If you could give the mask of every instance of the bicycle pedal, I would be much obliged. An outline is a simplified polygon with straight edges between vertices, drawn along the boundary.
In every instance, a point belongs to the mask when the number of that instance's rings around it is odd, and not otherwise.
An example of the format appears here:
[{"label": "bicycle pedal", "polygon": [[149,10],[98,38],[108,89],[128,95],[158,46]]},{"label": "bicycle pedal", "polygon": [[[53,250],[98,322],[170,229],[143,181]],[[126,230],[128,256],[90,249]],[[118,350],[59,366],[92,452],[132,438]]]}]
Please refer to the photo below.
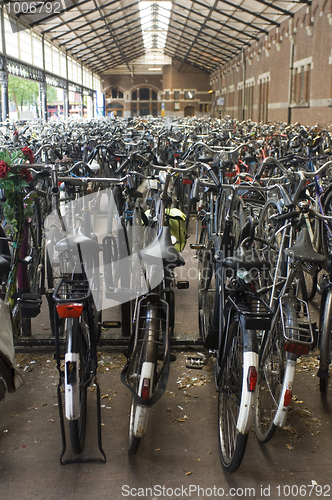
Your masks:
[{"label": "bicycle pedal", "polygon": [[189,281],[177,281],[176,285],[178,289],[188,289],[189,287]]},{"label": "bicycle pedal", "polygon": [[193,243],[189,245],[192,250],[205,250],[206,248],[206,246],[202,244],[197,243]]},{"label": "bicycle pedal", "polygon": [[101,327],[107,329],[112,329],[121,328],[121,322],[119,321],[105,321],[101,323]]},{"label": "bicycle pedal", "polygon": [[196,355],[192,356],[188,356],[186,360],[186,367],[192,369],[201,369],[206,365],[208,358],[208,356],[202,355]]}]

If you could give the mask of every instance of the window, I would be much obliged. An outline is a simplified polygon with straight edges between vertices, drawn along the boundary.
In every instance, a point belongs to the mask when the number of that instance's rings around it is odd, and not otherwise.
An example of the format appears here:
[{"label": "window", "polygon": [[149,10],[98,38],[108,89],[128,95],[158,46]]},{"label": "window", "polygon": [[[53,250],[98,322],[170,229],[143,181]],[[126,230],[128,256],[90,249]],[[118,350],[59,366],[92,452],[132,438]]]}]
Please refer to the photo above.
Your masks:
[{"label": "window", "polygon": [[31,41],[31,37],[30,30],[25,30],[20,32],[19,37],[20,35],[20,59],[25,62],[31,64],[32,64],[32,60]]},{"label": "window", "polygon": [[169,90],[168,92],[167,90],[165,93],[165,99],[168,100],[169,100],[170,94]]},{"label": "window", "polygon": [[133,101],[137,101],[137,90],[133,92],[132,95],[132,99]]},{"label": "window", "polygon": [[178,91],[174,91],[174,100],[179,100],[179,96],[180,92]]},{"label": "window", "polygon": [[123,97],[123,92],[119,90],[118,91],[118,98],[122,99]]},{"label": "window", "polygon": [[269,78],[265,78],[260,80],[259,81],[259,85],[258,89],[259,93],[259,112],[258,121],[268,122],[268,110],[269,88]]},{"label": "window", "polygon": [[149,100],[150,98],[150,89],[148,88],[142,88],[140,89],[139,90],[140,100]]},{"label": "window", "polygon": [[184,94],[184,99],[187,100],[191,100],[195,99],[195,91],[185,91]]},{"label": "window", "polygon": [[41,38],[37,35],[33,34],[33,64],[38,67],[42,68],[43,66],[43,58],[42,45]]},{"label": "window", "polygon": [[112,89],[111,96],[111,97],[116,99],[117,97],[117,89],[115,88],[116,89]]},{"label": "window", "polygon": [[155,101],[157,100],[157,92],[156,92],[152,90],[152,100]]},{"label": "window", "polygon": [[177,102],[174,102],[174,111],[179,111],[180,108],[178,100]]},{"label": "window", "polygon": [[296,62],[295,61],[294,65],[292,81],[292,105],[308,105],[310,98],[310,81],[312,65],[312,57],[310,57]]}]

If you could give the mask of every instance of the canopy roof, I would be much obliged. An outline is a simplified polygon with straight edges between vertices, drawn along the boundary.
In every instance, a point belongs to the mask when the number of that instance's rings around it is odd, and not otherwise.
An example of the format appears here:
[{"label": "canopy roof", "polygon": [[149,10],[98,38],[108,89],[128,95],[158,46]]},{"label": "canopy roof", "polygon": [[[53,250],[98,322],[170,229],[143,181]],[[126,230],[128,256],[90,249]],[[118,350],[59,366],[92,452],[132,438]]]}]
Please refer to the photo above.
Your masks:
[{"label": "canopy roof", "polygon": [[279,26],[282,21],[294,15],[295,11],[311,1],[303,0],[289,1],[245,0],[163,0],[159,1],[133,0],[63,0],[59,2],[53,1],[53,6],[57,3],[61,4],[57,12],[17,15],[31,27],[38,29],[45,37],[64,50],[95,72],[103,73],[123,64],[130,70],[135,61],[148,53],[153,53],[178,59],[181,67],[184,63],[192,64],[211,73],[222,64],[233,58],[244,48],[249,46],[263,35],[268,33],[272,26]]}]

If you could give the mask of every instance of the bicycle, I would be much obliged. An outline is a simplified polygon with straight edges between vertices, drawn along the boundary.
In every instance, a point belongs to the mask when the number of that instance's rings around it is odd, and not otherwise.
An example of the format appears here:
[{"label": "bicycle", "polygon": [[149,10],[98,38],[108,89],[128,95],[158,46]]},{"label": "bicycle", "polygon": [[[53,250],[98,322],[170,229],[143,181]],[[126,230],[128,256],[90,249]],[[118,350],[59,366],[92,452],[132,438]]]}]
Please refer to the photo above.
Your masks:
[{"label": "bicycle", "polygon": [[159,212],[157,209],[158,225],[159,231],[156,237],[150,244],[139,251],[139,258],[142,270],[141,278],[145,285],[146,292],[136,299],[133,321],[133,332],[127,355],[127,363],[121,374],[121,380],[129,389],[132,394],[128,438],[128,454],[135,454],[146,431],[151,408],[162,396],[166,388],[169,373],[171,357],[170,352],[170,340],[174,327],[174,287],[181,289],[188,288],[189,283],[185,281],[175,282],[174,268],[184,265],[184,260],[174,246],[172,242],[167,212],[168,188],[172,175],[179,173],[188,173],[196,167],[196,164],[186,169],[149,164],[150,169],[165,172],[165,177],[161,180],[163,185],[160,197]]}]

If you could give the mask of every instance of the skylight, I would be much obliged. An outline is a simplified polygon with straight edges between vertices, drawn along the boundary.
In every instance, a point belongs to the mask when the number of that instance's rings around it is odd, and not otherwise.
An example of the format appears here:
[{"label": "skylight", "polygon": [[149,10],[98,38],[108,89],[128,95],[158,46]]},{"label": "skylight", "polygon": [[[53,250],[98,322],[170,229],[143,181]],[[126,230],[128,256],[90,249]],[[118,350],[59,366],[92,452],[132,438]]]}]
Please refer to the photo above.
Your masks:
[{"label": "skylight", "polygon": [[166,43],[167,33],[170,15],[171,14],[172,2],[168,1],[149,1],[141,0],[139,4],[144,46],[147,52],[154,51],[163,52]]}]

